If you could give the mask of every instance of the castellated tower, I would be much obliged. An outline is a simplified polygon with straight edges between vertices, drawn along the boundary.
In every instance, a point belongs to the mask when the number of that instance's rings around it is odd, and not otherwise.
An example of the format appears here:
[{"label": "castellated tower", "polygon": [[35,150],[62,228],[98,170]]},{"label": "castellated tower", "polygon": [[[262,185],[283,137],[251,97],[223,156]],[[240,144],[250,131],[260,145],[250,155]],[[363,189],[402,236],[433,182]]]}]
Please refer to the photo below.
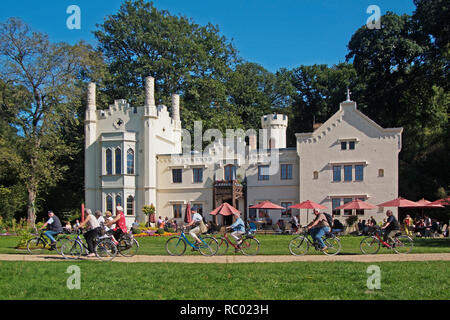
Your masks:
[{"label": "castellated tower", "polygon": [[92,82],[88,86],[86,116],[85,121],[85,205],[93,211],[98,210],[104,212],[108,210],[115,214],[117,205],[123,206],[128,226],[136,220],[144,222],[145,216],[141,213],[144,205],[156,204],[157,173],[156,175],[157,155],[181,153],[181,140],[180,99],[178,95],[172,95],[172,115],[170,115],[166,106],[155,104],[155,79],[148,76],[145,80],[145,103],[142,107],[131,106],[123,99],[117,100],[105,110],[97,109],[95,96],[96,92],[96,85]]},{"label": "castellated tower", "polygon": [[288,118],[286,115],[273,113],[275,114],[265,115],[261,117],[261,127],[266,130],[267,134],[260,134],[260,148],[267,149],[277,149],[286,148],[286,131],[288,124]]}]

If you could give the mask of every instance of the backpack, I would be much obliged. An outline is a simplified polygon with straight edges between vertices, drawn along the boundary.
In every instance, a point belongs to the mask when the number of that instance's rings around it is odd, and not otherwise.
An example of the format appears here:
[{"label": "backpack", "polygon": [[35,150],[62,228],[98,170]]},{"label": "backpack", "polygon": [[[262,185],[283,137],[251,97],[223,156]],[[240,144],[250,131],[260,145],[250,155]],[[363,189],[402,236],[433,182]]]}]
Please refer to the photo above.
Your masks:
[{"label": "backpack", "polygon": [[333,225],[333,220],[331,215],[327,213],[324,212],[323,214],[324,214],[330,227],[331,229]]}]

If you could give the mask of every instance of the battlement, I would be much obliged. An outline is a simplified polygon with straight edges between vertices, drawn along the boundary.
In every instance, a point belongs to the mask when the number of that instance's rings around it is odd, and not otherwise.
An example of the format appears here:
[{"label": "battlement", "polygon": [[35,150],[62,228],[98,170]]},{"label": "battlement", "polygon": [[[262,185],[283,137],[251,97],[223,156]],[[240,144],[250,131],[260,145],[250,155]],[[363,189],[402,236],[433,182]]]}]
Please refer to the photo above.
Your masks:
[{"label": "battlement", "polygon": [[288,123],[288,119],[287,115],[274,113],[275,114],[265,115],[261,117],[261,126],[263,129],[266,128],[287,127]]}]

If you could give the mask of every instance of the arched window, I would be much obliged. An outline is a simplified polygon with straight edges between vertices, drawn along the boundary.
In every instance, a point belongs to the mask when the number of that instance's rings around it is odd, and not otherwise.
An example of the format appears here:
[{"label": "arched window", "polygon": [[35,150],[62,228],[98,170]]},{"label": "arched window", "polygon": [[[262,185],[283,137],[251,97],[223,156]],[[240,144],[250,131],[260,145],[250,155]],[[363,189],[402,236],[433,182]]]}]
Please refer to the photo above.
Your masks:
[{"label": "arched window", "polygon": [[130,195],[127,199],[127,206],[126,210],[127,215],[134,215],[134,197]]},{"label": "arched window", "polygon": [[122,199],[120,194],[119,194],[117,195],[116,196],[115,200],[116,204],[116,208],[118,206],[122,206]]},{"label": "arched window", "polygon": [[233,165],[226,165],[224,169],[224,177],[226,181],[231,181],[236,179],[236,167]]},{"label": "arched window", "polygon": [[127,152],[127,174],[134,174],[134,153],[133,149],[129,148]]},{"label": "arched window", "polygon": [[110,175],[111,173],[112,175],[112,151],[111,149],[107,149],[106,152],[106,174]]},{"label": "arched window", "polygon": [[120,174],[122,173],[121,169],[122,159],[122,153],[120,148],[117,148],[115,151],[115,174]]},{"label": "arched window", "polygon": [[111,195],[108,195],[106,198],[106,210],[111,212],[112,214],[113,210],[113,199]]}]

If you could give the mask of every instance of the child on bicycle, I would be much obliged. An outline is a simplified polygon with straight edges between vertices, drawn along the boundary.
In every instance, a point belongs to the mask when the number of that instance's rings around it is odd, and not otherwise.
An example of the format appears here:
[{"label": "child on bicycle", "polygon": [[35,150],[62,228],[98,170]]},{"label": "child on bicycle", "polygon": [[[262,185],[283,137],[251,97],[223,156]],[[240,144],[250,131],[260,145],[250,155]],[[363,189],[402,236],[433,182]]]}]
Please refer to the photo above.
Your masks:
[{"label": "child on bicycle", "polygon": [[[231,226],[227,227],[227,229],[231,229],[233,231],[231,235],[236,241],[237,246],[239,247],[242,242],[242,236],[245,232],[245,226],[244,222],[241,218],[239,212],[235,212],[234,215],[236,219],[235,221]],[[238,249],[235,250],[238,251]]]}]

